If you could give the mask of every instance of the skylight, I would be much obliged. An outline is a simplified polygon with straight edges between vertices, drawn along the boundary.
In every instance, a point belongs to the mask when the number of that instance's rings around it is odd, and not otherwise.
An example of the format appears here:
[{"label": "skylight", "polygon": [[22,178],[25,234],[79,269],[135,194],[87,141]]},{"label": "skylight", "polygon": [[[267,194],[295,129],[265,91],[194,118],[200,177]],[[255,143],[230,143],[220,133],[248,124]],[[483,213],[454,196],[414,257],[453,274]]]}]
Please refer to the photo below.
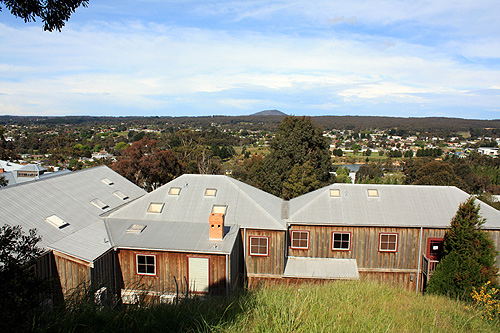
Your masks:
[{"label": "skylight", "polygon": [[181,188],[179,187],[171,187],[168,194],[170,195],[174,195],[178,196],[180,194]]},{"label": "skylight", "polygon": [[129,198],[130,197],[126,195],[119,191],[117,191],[113,192],[114,195],[119,198],[123,200],[125,200]]},{"label": "skylight", "polygon": [[108,206],[110,205],[108,205],[104,203],[100,200],[96,198],[97,199],[94,199],[90,201],[93,205],[102,210],[103,210],[110,207]]},{"label": "skylight", "polygon": [[210,196],[215,197],[217,192],[217,189],[213,188],[207,188],[204,195],[206,196]]},{"label": "skylight", "polygon": [[150,213],[161,213],[165,203],[151,202],[148,207],[147,212]]},{"label": "skylight", "polygon": [[338,189],[330,189],[330,197],[340,197],[340,190]]},{"label": "skylight", "polygon": [[377,189],[368,189],[367,191],[368,197],[379,197],[379,194]]},{"label": "skylight", "polygon": [[225,214],[226,214],[227,205],[213,205],[212,212],[212,213]]},{"label": "skylight", "polygon": [[113,185],[114,183],[114,182],[106,178],[101,179],[102,182],[108,185]]},{"label": "skylight", "polygon": [[57,216],[55,215],[53,215],[46,218],[45,217],[45,221],[51,224],[60,229],[70,224]]},{"label": "skylight", "polygon": [[138,224],[132,224],[127,228],[125,232],[128,233],[133,233],[137,234],[142,232],[146,227],[146,225]]}]

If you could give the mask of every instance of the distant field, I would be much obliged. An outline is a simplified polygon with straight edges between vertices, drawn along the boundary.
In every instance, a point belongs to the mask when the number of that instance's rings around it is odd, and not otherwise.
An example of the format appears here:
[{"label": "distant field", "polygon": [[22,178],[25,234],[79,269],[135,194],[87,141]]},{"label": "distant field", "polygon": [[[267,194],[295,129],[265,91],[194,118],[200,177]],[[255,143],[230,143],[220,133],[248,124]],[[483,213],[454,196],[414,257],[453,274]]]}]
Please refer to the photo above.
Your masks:
[{"label": "distant field", "polygon": [[41,332],[73,332],[77,331],[100,332],[116,331],[151,332],[164,332],[168,331],[183,332],[500,332],[500,323],[498,318],[491,320],[481,318],[481,312],[464,308],[466,304],[445,297],[427,296],[372,282],[353,281],[349,282],[337,281],[318,285],[303,284],[299,286],[264,286],[259,290],[228,298],[224,297],[203,299],[197,298],[185,300],[178,305],[162,304],[113,309],[96,307],[89,304],[78,305],[38,317],[33,324],[34,330]]}]

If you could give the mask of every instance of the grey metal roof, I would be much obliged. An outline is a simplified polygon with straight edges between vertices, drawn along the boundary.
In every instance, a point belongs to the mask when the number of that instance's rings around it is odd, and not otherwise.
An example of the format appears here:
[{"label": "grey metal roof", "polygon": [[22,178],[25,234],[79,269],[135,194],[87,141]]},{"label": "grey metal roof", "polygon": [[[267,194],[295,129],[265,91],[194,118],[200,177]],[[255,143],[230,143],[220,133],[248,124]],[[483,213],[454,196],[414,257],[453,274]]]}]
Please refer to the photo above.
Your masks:
[{"label": "grey metal roof", "polygon": [[284,277],[299,278],[337,279],[359,279],[359,274],[356,259],[317,258],[297,257],[288,257],[284,272]]},{"label": "grey metal roof", "polygon": [[[145,194],[146,192],[104,165],[97,167],[6,187],[0,189],[0,218],[2,222],[11,225],[21,225],[25,231],[36,227],[38,234],[42,236],[42,240],[39,246],[45,248],[53,246],[62,252],[78,257],[84,257],[89,260],[100,256],[104,247],[100,245],[105,228],[100,215],[112,210]],[[54,215],[70,224],[60,229],[44,220],[45,218]],[[109,206],[103,210],[94,206],[90,201],[97,198]],[[129,197],[124,201],[113,194],[117,189]],[[87,246],[75,241],[79,236],[86,240]],[[106,178],[113,180],[113,185],[105,184],[101,179]],[[67,236],[72,236],[67,240],[63,241]],[[92,236],[92,232],[96,232],[95,237]]]},{"label": "grey metal roof", "polygon": [[[208,218],[206,223],[178,222],[169,222],[154,220],[126,220],[120,219],[106,218],[106,226],[113,246],[120,248],[125,248],[178,251],[208,253],[225,254],[229,254],[232,250],[237,237],[239,229],[239,225],[225,225],[225,233],[222,240],[210,240]],[[134,233],[128,233],[126,230],[133,224],[146,225],[142,232]]]},{"label": "grey metal roof", "polygon": [[[286,230],[286,223],[281,217],[281,208],[283,204],[283,200],[270,194],[226,176],[216,175],[183,175],[152,192],[109,214],[110,218],[154,221],[175,222],[208,223],[208,219],[214,205],[226,205],[225,224],[237,224],[245,228],[280,230]],[[161,213],[148,213],[147,210],[150,203],[165,203]],[[216,196],[204,196],[207,188],[217,189]],[[179,195],[170,195],[169,191],[171,187],[181,188]]]},{"label": "grey metal roof", "polygon": [[[353,184],[333,184],[293,199],[290,202],[289,223],[326,224],[336,225],[369,226],[433,227],[442,228],[449,226],[452,218],[455,214],[460,204],[470,198],[467,193],[455,187],[439,186],[393,185]],[[488,205],[477,201],[480,205],[480,213],[487,221],[482,228],[489,229],[500,229],[500,212]],[[367,189],[378,189],[379,197],[368,197]],[[340,197],[330,197],[330,189],[340,189]]]}]

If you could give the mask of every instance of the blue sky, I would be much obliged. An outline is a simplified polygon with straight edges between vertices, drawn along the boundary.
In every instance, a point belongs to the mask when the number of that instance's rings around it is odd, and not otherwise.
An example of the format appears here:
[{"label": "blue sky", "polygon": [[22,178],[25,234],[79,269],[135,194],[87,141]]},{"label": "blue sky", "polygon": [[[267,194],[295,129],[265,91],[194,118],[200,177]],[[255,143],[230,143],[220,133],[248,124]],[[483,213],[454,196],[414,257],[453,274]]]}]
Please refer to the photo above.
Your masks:
[{"label": "blue sky", "polygon": [[415,1],[255,0],[242,1],[150,0],[90,0],[88,8],[79,8],[60,33],[42,31],[41,22],[27,23],[14,17],[4,8],[0,15],[0,115],[145,115],[193,116],[218,114],[244,115],[268,109],[278,109],[288,114],[301,115],[366,115],[416,117],[437,116],[500,120],[500,1]]}]

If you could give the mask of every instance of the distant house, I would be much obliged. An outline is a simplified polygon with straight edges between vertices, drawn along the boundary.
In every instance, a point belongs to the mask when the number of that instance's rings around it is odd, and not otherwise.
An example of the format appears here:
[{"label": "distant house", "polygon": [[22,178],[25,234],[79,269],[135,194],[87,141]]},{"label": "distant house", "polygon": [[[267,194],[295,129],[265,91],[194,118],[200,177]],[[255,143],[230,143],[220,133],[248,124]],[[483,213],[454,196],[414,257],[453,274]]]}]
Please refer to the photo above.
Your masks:
[{"label": "distant house", "polygon": [[[0,190],[0,215],[7,224],[20,224],[26,229],[36,227],[43,238],[42,246],[47,250],[37,265],[42,274],[59,276],[62,293],[69,293],[73,288],[91,283],[103,284],[121,295],[124,302],[133,304],[144,294],[166,300],[188,293],[226,294],[246,284],[251,287],[267,281],[282,282],[346,279],[376,279],[422,292],[440,257],[444,234],[460,203],[470,196],[456,187],[387,185],[333,184],[291,200],[286,201],[227,176],[215,175],[183,175],[148,194],[106,167],[102,166],[69,174],[28,183]],[[498,250],[500,243],[500,212],[480,202],[481,215],[488,220],[483,227],[492,237]]]},{"label": "distant house", "polygon": [[498,156],[498,148],[488,147],[479,147],[477,150],[478,153],[482,155],[493,156]]},{"label": "distant house", "polygon": [[19,164],[8,161],[0,160],[0,175],[4,176],[7,181],[9,186],[35,180],[62,174],[70,172],[69,170],[63,170],[55,172],[47,172],[47,169],[37,164]]}]

